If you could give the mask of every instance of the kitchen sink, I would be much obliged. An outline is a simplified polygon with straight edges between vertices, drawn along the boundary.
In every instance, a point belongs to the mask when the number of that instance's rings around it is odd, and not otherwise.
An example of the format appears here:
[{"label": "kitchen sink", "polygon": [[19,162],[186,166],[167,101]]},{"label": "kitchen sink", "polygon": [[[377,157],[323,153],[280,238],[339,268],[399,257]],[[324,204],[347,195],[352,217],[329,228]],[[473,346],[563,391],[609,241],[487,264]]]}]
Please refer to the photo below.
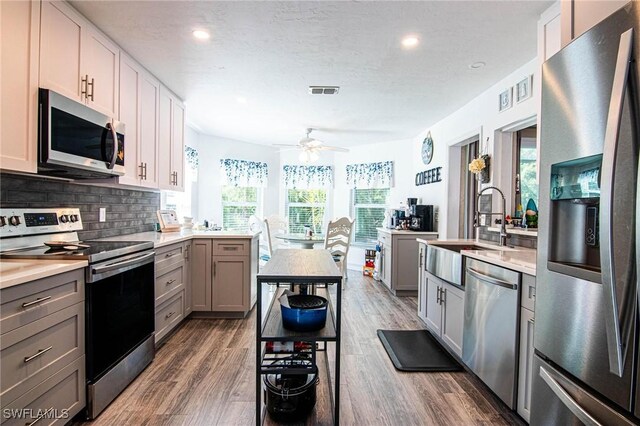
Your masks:
[{"label": "kitchen sink", "polygon": [[463,250],[485,250],[489,251],[491,250],[495,250],[495,248],[490,248],[473,244],[436,244],[438,245],[433,245],[434,247],[452,251],[459,253]]},{"label": "kitchen sink", "polygon": [[427,247],[427,253],[425,265],[426,270],[437,277],[454,284],[462,286],[463,276],[463,256],[459,253],[463,250],[494,250],[494,249],[470,243],[463,244],[429,244]]}]

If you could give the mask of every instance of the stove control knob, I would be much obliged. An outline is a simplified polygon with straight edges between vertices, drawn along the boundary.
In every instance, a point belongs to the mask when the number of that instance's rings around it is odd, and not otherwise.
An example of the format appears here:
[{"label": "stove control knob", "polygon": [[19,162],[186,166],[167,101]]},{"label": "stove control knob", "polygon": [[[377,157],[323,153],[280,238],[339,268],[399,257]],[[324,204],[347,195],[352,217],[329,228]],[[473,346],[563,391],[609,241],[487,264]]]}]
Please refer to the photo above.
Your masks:
[{"label": "stove control knob", "polygon": [[60,221],[63,223],[67,223],[69,220],[69,216],[67,215],[61,215],[60,217]]},{"label": "stove control knob", "polygon": [[71,223],[76,222],[80,219],[79,218],[77,214],[74,214],[69,216],[70,218]]},{"label": "stove control knob", "polygon": [[7,225],[7,220],[6,216],[0,216],[0,227],[3,227]]},{"label": "stove control knob", "polygon": [[20,225],[20,217],[15,215],[9,218],[9,224],[12,226],[16,226]]}]

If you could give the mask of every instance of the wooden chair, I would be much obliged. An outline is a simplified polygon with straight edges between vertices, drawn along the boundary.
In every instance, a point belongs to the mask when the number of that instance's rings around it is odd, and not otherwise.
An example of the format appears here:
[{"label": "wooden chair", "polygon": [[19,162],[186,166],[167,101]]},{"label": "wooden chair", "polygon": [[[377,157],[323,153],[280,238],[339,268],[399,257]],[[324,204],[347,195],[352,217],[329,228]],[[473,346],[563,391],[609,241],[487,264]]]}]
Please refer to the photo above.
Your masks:
[{"label": "wooden chair", "polygon": [[325,241],[324,248],[330,251],[334,259],[337,263],[344,279],[346,279],[346,271],[347,257],[352,237],[352,233],[354,221],[348,217],[343,217],[329,222],[325,236]]}]

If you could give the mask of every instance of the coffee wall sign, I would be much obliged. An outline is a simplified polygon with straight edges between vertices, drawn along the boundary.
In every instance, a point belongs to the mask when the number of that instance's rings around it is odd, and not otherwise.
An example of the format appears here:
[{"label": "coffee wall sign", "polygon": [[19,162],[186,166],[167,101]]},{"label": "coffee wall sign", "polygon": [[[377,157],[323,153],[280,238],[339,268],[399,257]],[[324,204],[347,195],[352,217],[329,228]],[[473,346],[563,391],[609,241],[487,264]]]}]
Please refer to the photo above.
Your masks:
[{"label": "coffee wall sign", "polygon": [[441,172],[442,167],[437,167],[417,173],[415,179],[415,185],[418,186],[440,182],[442,181],[442,177]]}]

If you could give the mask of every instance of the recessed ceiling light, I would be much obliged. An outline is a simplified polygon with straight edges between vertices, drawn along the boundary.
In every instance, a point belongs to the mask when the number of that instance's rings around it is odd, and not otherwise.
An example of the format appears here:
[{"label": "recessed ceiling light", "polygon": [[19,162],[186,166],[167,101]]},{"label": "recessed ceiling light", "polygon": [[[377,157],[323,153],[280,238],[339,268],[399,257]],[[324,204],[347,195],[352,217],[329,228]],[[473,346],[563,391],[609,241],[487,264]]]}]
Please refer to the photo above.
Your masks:
[{"label": "recessed ceiling light", "polygon": [[192,33],[193,35],[196,39],[205,40],[210,38],[210,34],[207,31],[203,30],[194,30]]},{"label": "recessed ceiling light", "polygon": [[418,45],[419,41],[419,39],[415,36],[406,36],[406,37],[402,39],[401,43],[404,48],[412,48]]},{"label": "recessed ceiling light", "polygon": [[242,104],[246,104],[247,103],[247,99],[244,97],[237,97],[237,99],[236,99],[238,103]]},{"label": "recessed ceiling light", "polygon": [[486,65],[486,63],[482,61],[478,61],[473,63],[468,66],[469,69],[476,70],[482,68]]}]

